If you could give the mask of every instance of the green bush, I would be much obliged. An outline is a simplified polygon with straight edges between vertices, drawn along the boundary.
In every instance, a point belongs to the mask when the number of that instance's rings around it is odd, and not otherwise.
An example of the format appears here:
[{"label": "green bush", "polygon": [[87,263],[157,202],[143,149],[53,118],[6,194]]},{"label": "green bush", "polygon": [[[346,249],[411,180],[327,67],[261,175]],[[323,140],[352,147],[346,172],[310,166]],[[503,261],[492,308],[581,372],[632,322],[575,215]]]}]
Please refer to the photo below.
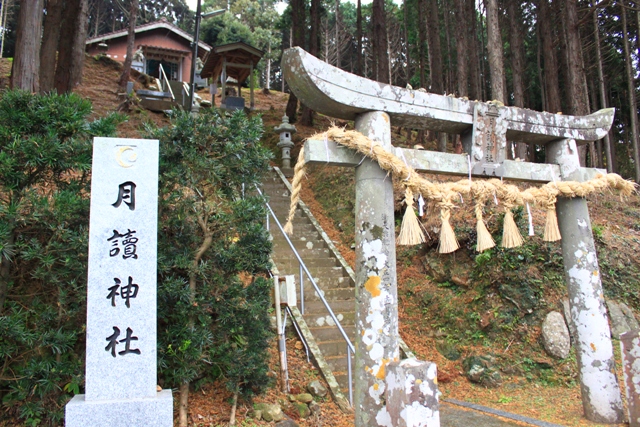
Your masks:
[{"label": "green bush", "polygon": [[87,254],[88,244],[89,181],[87,173],[91,163],[91,135],[111,135],[122,117],[116,114],[90,123],[86,120],[91,111],[91,103],[73,94],[41,96],[19,91],[7,91],[0,100],[0,360],[0,397],[10,416],[19,417],[28,425],[37,425],[45,419],[54,424],[62,419],[64,403],[79,391],[83,376]]},{"label": "green bush", "polygon": [[269,282],[263,277],[269,267],[270,243],[264,225],[266,210],[263,200],[252,191],[268,169],[270,153],[260,145],[262,123],[259,117],[248,118],[242,111],[230,115],[216,110],[206,110],[197,116],[177,111],[172,114],[171,126],[161,129],[149,129],[149,136],[160,140],[161,153],[160,170],[159,295],[159,358],[164,386],[181,387],[181,392],[188,393],[189,382],[202,383],[210,379],[222,378],[232,392],[247,396],[264,389],[268,382],[267,353],[268,328]]},{"label": "green bush", "polygon": [[[264,203],[250,191],[268,168],[269,153],[258,143],[263,130],[260,118],[248,118],[240,112],[230,116],[212,110],[196,117],[180,112],[174,114],[171,127],[165,129],[149,128],[149,134],[161,140],[159,214],[158,292],[160,380],[168,386],[181,385],[196,380],[222,379],[231,391],[244,396],[263,390],[268,382],[266,356],[268,329],[269,281],[264,277],[271,248],[262,224],[266,215]],[[112,136],[122,116],[116,114],[90,123],[91,104],[75,95],[36,95],[10,90],[0,98],[0,394],[4,415],[31,425],[61,425],[66,401],[83,390],[90,175],[92,136]]]}]

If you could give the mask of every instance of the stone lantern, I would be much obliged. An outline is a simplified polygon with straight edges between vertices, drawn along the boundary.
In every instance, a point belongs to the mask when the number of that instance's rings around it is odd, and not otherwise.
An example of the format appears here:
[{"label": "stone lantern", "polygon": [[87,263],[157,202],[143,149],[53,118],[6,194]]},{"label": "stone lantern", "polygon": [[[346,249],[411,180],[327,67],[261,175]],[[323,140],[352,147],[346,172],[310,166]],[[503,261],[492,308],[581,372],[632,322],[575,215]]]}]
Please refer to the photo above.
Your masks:
[{"label": "stone lantern", "polygon": [[282,124],[273,129],[280,134],[280,142],[276,145],[282,149],[282,167],[283,171],[291,169],[291,149],[294,145],[291,139],[293,134],[296,130],[295,126],[290,124],[288,116],[285,114],[282,119]]}]

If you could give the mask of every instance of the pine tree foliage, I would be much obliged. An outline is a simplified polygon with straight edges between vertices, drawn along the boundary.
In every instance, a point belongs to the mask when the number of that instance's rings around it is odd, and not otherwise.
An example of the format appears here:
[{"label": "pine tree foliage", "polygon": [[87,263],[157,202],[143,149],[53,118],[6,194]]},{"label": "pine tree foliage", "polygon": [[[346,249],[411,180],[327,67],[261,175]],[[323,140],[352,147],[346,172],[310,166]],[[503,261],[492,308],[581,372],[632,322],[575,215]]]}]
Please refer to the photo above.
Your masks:
[{"label": "pine tree foliage", "polygon": [[269,264],[271,244],[263,224],[266,217],[264,201],[255,194],[254,188],[267,170],[271,153],[261,145],[262,123],[259,117],[247,118],[243,112],[227,113],[213,110],[193,116],[185,112],[175,112],[170,126],[163,129],[149,129],[149,135],[161,140],[159,259],[159,361],[165,384],[174,388],[182,383],[222,378],[230,390],[248,396],[260,391],[268,384],[266,350],[269,336],[267,313],[270,299],[269,282],[265,277]]},{"label": "pine tree foliage", "polygon": [[37,425],[45,419],[55,424],[61,420],[65,402],[81,389],[84,362],[83,349],[85,314],[88,237],[89,185],[88,173],[91,160],[91,135],[110,136],[122,117],[115,115],[90,123],[86,120],[91,112],[91,104],[75,95],[56,95],[40,96],[20,91],[4,92],[0,103],[0,398],[10,414],[30,425]]}]

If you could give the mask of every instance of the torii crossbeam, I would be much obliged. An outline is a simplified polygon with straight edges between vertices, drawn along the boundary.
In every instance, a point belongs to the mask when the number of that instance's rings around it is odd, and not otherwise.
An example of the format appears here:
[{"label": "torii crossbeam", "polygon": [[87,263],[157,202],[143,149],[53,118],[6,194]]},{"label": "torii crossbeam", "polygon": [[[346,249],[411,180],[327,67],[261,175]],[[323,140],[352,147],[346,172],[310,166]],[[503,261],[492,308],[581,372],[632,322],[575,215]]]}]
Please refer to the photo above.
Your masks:
[{"label": "torii crossbeam", "polygon": [[[401,150],[408,164],[418,171],[459,175],[494,176],[524,181],[545,182],[564,180],[584,181],[600,171],[580,167],[576,144],[604,137],[612,125],[614,109],[607,109],[582,117],[553,114],[409,90],[369,80],[328,65],[299,48],[285,50],[282,61],[285,79],[300,101],[312,109],[328,116],[355,121],[356,130],[390,150]],[[377,164],[331,142],[310,140],[305,143],[305,162],[356,167],[356,291],[355,426],[390,426],[384,401],[385,366],[398,358],[398,324],[393,189],[391,181]],[[608,423],[622,422],[623,416],[621,398],[614,367],[613,349],[604,303],[600,276],[586,201],[580,198],[568,199],[559,198],[557,204],[558,220],[562,237],[562,249],[572,320],[577,329],[576,349],[578,358],[583,404],[586,417],[592,421]],[[466,154],[462,155],[394,148],[391,144],[391,123],[395,125],[461,134]],[[507,140],[545,145],[548,163],[544,165],[506,160]]]}]

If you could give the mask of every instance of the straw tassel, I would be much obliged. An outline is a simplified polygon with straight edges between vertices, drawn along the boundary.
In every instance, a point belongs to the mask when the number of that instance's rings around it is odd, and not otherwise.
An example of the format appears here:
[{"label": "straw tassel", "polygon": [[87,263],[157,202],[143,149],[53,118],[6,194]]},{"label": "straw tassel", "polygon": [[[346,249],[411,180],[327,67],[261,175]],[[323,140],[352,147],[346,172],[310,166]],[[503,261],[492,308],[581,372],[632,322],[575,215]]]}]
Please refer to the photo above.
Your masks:
[{"label": "straw tassel", "polygon": [[522,245],[523,239],[513,217],[513,214],[510,207],[506,207],[505,211],[504,224],[502,243],[502,247],[507,248],[514,248]]},{"label": "straw tassel", "polygon": [[483,208],[483,201],[479,201],[476,203],[475,210],[477,225],[476,229],[477,231],[477,245],[476,249],[478,252],[482,252],[495,246],[495,242],[491,234],[488,230],[483,220],[482,212]]},{"label": "straw tassel", "polygon": [[449,201],[440,203],[441,211],[441,218],[442,222],[441,227],[440,238],[439,253],[452,253],[460,247],[456,238],[455,233],[450,223],[450,219],[451,209],[455,206]]},{"label": "straw tassel", "polygon": [[543,240],[547,242],[553,242],[561,240],[561,236],[558,225],[557,216],[555,208],[555,204],[550,204],[547,208],[547,213],[544,234]]},{"label": "straw tassel", "polygon": [[425,242],[425,237],[418,220],[413,207],[414,202],[413,193],[411,189],[408,186],[405,191],[405,198],[406,208],[398,237],[396,241],[398,245],[416,245]]}]

